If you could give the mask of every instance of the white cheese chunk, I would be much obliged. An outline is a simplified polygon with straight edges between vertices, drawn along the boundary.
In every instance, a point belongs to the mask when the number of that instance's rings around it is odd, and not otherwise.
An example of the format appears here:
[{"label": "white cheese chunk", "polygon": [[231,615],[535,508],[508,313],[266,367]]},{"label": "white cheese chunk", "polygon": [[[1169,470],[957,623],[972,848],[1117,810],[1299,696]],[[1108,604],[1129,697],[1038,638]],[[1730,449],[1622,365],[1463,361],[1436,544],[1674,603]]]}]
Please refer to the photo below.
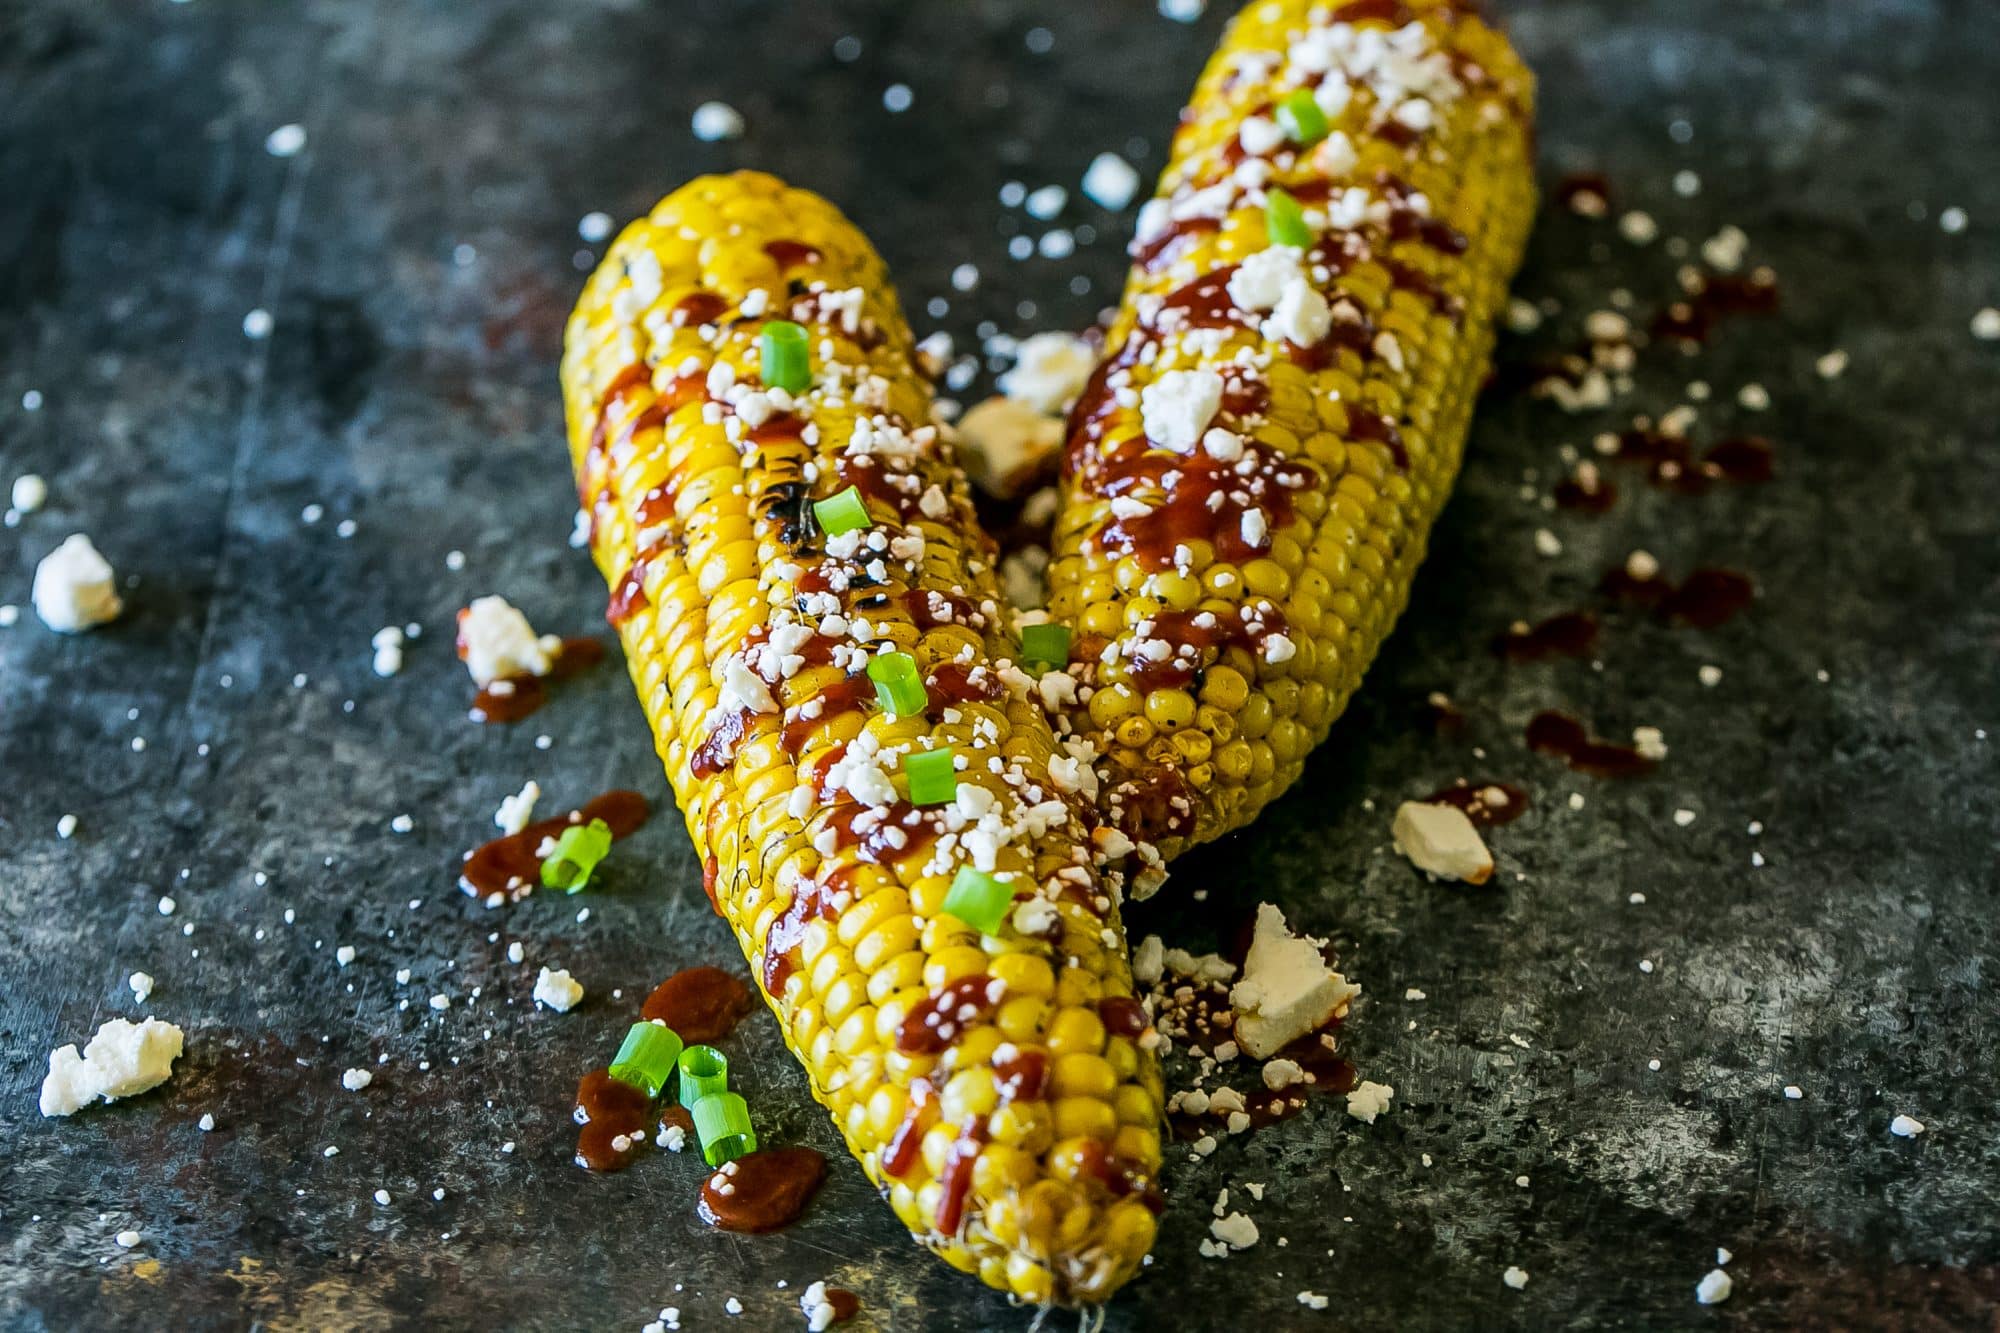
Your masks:
[{"label": "white cheese chunk", "polygon": [[1126,208],[1136,195],[1141,183],[1139,173],[1119,155],[1102,151],[1091,161],[1081,181],[1081,190],[1085,196],[1102,207],[1115,212]]},{"label": "white cheese chunk", "polygon": [[494,816],[494,824],[508,835],[519,833],[531,822],[534,809],[541,793],[538,782],[529,779],[517,794],[503,798]]},{"label": "white cheese chunk", "polygon": [[1370,1081],[1365,1081],[1346,1095],[1346,1109],[1351,1118],[1372,1124],[1378,1116],[1388,1110],[1394,1093],[1393,1087]]},{"label": "white cheese chunk", "polygon": [[496,680],[519,675],[546,676],[552,668],[561,643],[553,636],[537,636],[525,615],[503,597],[490,595],[478,598],[457,613],[457,651],[476,683],[483,687]]},{"label": "white cheese chunk", "polygon": [[1221,406],[1223,382],[1219,374],[1211,370],[1174,370],[1165,373],[1141,391],[1141,407],[1144,430],[1150,440],[1161,447],[1185,453],[1193,451]]},{"label": "white cheese chunk", "polygon": [[38,615],[51,630],[74,634],[114,619],[123,611],[112,567],[84,533],[73,534],[41,560],[36,569],[32,586],[32,600]]},{"label": "white cheese chunk", "polygon": [[1263,322],[1262,331],[1267,338],[1287,341],[1304,348],[1315,346],[1326,336],[1331,326],[1331,310],[1323,295],[1303,277],[1288,285],[1268,318]]},{"label": "white cheese chunk", "polygon": [[1248,255],[1230,276],[1227,287],[1232,303],[1246,311],[1269,311],[1277,305],[1290,285],[1303,278],[1302,251],[1290,246],[1274,245]]},{"label": "white cheese chunk", "polygon": [[1045,332],[1028,337],[1017,346],[1015,366],[998,378],[998,385],[1004,395],[1046,414],[1061,414],[1081,393],[1095,366],[1096,357],[1089,343],[1077,336],[1061,332]]},{"label": "white cheese chunk", "polygon": [[1243,975],[1231,990],[1230,1001],[1236,1012],[1235,1035],[1243,1051],[1258,1061],[1269,1058],[1291,1042],[1321,1027],[1347,1006],[1360,989],[1325,964],[1317,941],[1290,933],[1280,909],[1267,902],[1259,906],[1252,944],[1245,960]]},{"label": "white cheese chunk", "polygon": [[1061,450],[1065,427],[1060,416],[1047,415],[1028,403],[1011,397],[993,397],[976,404],[963,415],[957,426],[960,459],[971,481],[988,494],[1005,499],[1016,498],[1042,474],[1044,467]]},{"label": "white cheese chunk", "polygon": [[68,1116],[99,1097],[106,1102],[142,1093],[164,1082],[171,1075],[173,1062],[183,1053],[184,1032],[173,1024],[149,1017],[137,1025],[121,1018],[104,1022],[80,1055],[72,1043],[49,1054],[49,1071],[41,1088],[40,1107],[43,1116]]},{"label": "white cheese chunk", "polygon": [[557,1012],[567,1012],[583,998],[586,989],[565,969],[552,970],[544,965],[540,970],[533,989],[533,998],[535,1002]]},{"label": "white cheese chunk", "polygon": [[1494,862],[1475,825],[1464,811],[1452,805],[1405,802],[1398,807],[1391,829],[1396,850],[1430,876],[1484,885],[1493,875]]}]

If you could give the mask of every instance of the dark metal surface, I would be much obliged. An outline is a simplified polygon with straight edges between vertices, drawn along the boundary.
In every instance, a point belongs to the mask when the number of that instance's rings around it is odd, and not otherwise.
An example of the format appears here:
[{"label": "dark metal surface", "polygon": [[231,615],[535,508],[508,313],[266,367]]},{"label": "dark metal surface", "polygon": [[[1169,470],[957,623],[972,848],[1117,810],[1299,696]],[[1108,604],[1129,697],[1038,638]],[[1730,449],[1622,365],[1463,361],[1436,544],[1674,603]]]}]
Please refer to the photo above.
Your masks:
[{"label": "dark metal surface", "polygon": [[[918,1252],[844,1157],[803,1223],[772,1238],[727,1238],[693,1219],[697,1164],[663,1154],[607,1179],[571,1167],[567,1094],[661,975],[732,951],[671,815],[622,848],[592,894],[490,912],[455,891],[453,865],[530,776],[556,809],[618,783],[666,796],[630,687],[614,668],[563,685],[542,716],[510,730],[469,724],[450,615],[474,594],[502,591],[554,632],[600,631],[601,583],[565,541],[571,512],[554,369],[587,210],[627,218],[695,171],[754,163],[823,190],[849,210],[886,252],[922,329],[1080,327],[1114,289],[1129,221],[1074,201],[1064,221],[1099,230],[1074,261],[1009,263],[1002,181],[1073,183],[1098,150],[1130,151],[1149,175],[1222,14],[1187,29],[1137,3],[407,5],[16,1],[0,30],[0,462],[50,477],[51,506],[0,534],[0,601],[25,604],[33,562],[71,530],[89,530],[130,583],[123,621],[71,640],[25,616],[0,636],[0,1315],[7,1327],[637,1327],[670,1304],[695,1326],[794,1327],[799,1289],[824,1276],[857,1290],[875,1327],[1019,1326],[1027,1317]],[[1552,1],[1510,6],[1511,28],[1542,76],[1544,177],[1585,166],[1693,242],[1737,222],[1783,281],[1783,315],[1731,326],[1699,361],[1649,355],[1631,409],[1664,410],[1705,379],[1704,438],[1751,426],[1781,441],[1779,480],[1689,501],[1638,485],[1604,518],[1544,514],[1517,491],[1627,412],[1574,419],[1519,396],[1490,401],[1408,618],[1304,784],[1253,830],[1180,865],[1207,902],[1148,905],[1133,925],[1196,946],[1224,936],[1261,896],[1338,939],[1369,996],[1349,1026],[1356,1061],[1398,1090],[1394,1111],[1366,1129],[1328,1105],[1178,1169],[1154,1268],[1110,1308],[1110,1326],[1368,1328],[1809,1326],[1990,1327],[2000,1295],[1994,943],[1996,702],[2000,361],[1966,326],[1999,292],[1995,45],[1975,4]],[[1570,607],[1631,548],[1755,573],[1756,611],[1711,633],[1616,619],[1590,665],[1503,666],[1485,647],[1500,625]],[[1504,875],[1479,893],[1425,884],[1385,847],[1388,809],[1460,775],[1521,783],[1534,811],[1495,836]],[[164,1090],[57,1122],[34,1108],[48,1049],[148,1010],[186,1026],[189,1052]],[[1566,308],[1514,361],[1557,346],[1619,285],[1649,311],[1672,289],[1674,259],[1561,215],[1545,219],[1520,290]],[[1655,778],[1608,785],[1523,750],[1522,722],[1560,703],[1615,735],[1657,724],[1673,753]],[[762,1015],[731,1043],[769,1139],[838,1146]],[[1197,1258],[1216,1190],[1230,1186],[1265,1241],[1226,1262]],[[567,1017],[536,1012],[527,996],[541,963],[574,969],[591,998]],[[426,628],[395,680],[369,673],[369,635],[412,619]],[[718,95],[747,115],[741,143],[694,143],[688,113]],[[1427,691],[1448,689],[1473,719],[1457,740],[1412,723]],[[1734,1251],[1735,1296],[1709,1311],[1693,1299],[1717,1245]],[[265,134],[297,120],[311,141],[289,161],[264,153]],[[1746,380],[1769,386],[1775,405],[1754,420],[1729,401]],[[1827,384],[1812,360],[1839,345],[1854,364]],[[135,968],[159,979],[142,1012],[124,986]],[[276,317],[268,342],[239,332],[257,306]],[[963,296],[947,275],[970,259],[986,282]],[[1887,1133],[1899,1111],[1930,1126],[1913,1142]],[[375,1085],[343,1093],[340,1070],[366,1063]],[[882,109],[893,81],[915,90],[910,113]],[[1970,211],[1965,235],[1935,225],[1945,205]],[[1534,554],[1540,525],[1564,539],[1560,558]]]}]

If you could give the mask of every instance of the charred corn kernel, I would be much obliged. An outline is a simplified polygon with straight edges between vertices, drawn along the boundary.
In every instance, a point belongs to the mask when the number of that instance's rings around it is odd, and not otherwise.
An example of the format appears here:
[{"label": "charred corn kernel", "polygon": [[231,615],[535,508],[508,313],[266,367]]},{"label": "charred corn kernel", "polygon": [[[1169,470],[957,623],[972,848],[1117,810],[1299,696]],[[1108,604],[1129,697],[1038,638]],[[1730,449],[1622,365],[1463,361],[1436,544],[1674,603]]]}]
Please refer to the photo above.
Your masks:
[{"label": "charred corn kernel", "polygon": [[[1457,0],[1347,6],[1316,0],[1260,0],[1243,8],[1200,80],[1154,200],[1142,211],[1125,298],[1104,342],[1110,374],[1076,408],[1047,588],[1052,616],[1109,641],[1084,667],[1093,691],[1070,720],[1103,754],[1105,809],[1119,827],[1170,855],[1239,827],[1293,782],[1346,703],[1400,610],[1460,461],[1474,399],[1489,361],[1493,324],[1532,218],[1531,77],[1502,37]],[[1243,125],[1289,99],[1313,98],[1327,124],[1308,152],[1288,137],[1249,164]],[[1156,702],[1184,690],[1235,723],[1225,729]],[[1214,752],[1152,745],[1157,731],[1179,735],[1199,727]],[[1275,202],[1282,234],[1310,233],[1309,263],[1270,239]],[[1324,693],[1276,692],[1312,679]],[[1148,508],[1113,505],[1128,494]]]},{"label": "charred corn kernel", "polygon": [[[910,654],[926,674],[950,660],[978,669],[1016,655],[1011,632],[990,615],[1000,598],[964,481],[931,423],[929,388],[913,368],[911,338],[875,252],[828,203],[766,176],[750,173],[693,181],[625,231],[590,281],[568,326],[562,372],[572,463],[628,664],[708,884],[820,1099],[900,1220],[947,1262],[1032,1303],[1101,1304],[1139,1267],[1151,1238],[1122,1224],[1112,1181],[1053,1170],[1057,1122],[1104,1137],[1116,1131],[1120,1098],[1158,1098],[1153,1063],[1083,1068],[1028,1086],[1004,1073],[1023,1055],[1058,1063],[1053,1035],[1088,1028],[1099,997],[1133,993],[1118,917],[1066,902],[1062,940],[984,939],[940,910],[952,877],[971,854],[943,842],[943,809],[896,802],[904,751],[950,744],[969,761],[959,791],[984,790],[1007,828],[1025,830],[1023,790],[1047,791],[1056,739],[1040,703],[1014,697],[888,718],[863,686],[865,661],[886,647]],[[1055,892],[1092,859],[1087,826],[1075,814],[1036,837],[1020,831],[993,846],[990,869],[1029,892]],[[806,329],[809,383],[788,372],[783,389],[759,375],[758,329],[781,319]],[[869,526],[829,539],[810,518],[812,504],[856,485]],[[1120,897],[1115,870],[1083,896],[1110,905]],[[801,583],[817,573],[841,576],[814,582],[812,617],[801,618]],[[922,629],[909,610],[918,597],[937,619]],[[1170,583],[1157,604],[1187,598],[1187,587]],[[1105,572],[1107,598],[1124,586]]]}]

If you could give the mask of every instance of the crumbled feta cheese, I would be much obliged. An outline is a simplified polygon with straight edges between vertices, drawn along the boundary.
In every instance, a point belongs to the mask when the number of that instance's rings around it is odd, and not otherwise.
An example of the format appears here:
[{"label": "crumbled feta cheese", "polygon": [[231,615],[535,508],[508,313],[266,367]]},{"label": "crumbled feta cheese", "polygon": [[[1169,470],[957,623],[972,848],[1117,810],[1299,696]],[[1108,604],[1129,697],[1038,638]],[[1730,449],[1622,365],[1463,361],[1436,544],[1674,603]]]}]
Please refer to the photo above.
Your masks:
[{"label": "crumbled feta cheese", "polygon": [[1065,429],[1061,417],[1044,414],[1029,404],[1009,397],[992,397],[970,408],[958,422],[959,457],[973,483],[987,493],[1003,499],[1017,498],[1045,472],[1045,465],[1061,450]]},{"label": "crumbled feta cheese", "polygon": [[1252,943],[1245,960],[1243,977],[1230,991],[1230,1001],[1236,1011],[1235,1036],[1242,1049],[1254,1059],[1265,1060],[1295,1039],[1319,1028],[1343,1010],[1360,989],[1326,966],[1317,941],[1290,933],[1281,910],[1268,902],[1259,906]]},{"label": "crumbled feta cheese", "polygon": [[1529,1281],[1529,1275],[1527,1271],[1517,1266],[1510,1266],[1503,1272],[1502,1279],[1504,1284],[1513,1290],[1523,1290]]},{"label": "crumbled feta cheese", "polygon": [[1276,306],[1292,284],[1303,280],[1302,251],[1290,246],[1272,245],[1247,256],[1230,276],[1227,287],[1231,301],[1240,309],[1253,312],[1269,311]]},{"label": "crumbled feta cheese", "polygon": [[1160,447],[1191,453],[1221,406],[1223,383],[1220,375],[1211,370],[1169,370],[1141,391],[1141,405],[1143,425],[1147,437]]},{"label": "crumbled feta cheese", "polygon": [[45,1116],[68,1116],[97,1098],[110,1101],[142,1093],[166,1081],[184,1048],[184,1033],[178,1026],[149,1017],[137,1025],[125,1019],[112,1019],[101,1026],[80,1055],[73,1043],[57,1049],[49,1055],[49,1071],[40,1090],[40,1111]]},{"label": "crumbled feta cheese", "polygon": [[1394,1093],[1393,1087],[1370,1081],[1365,1081],[1346,1095],[1346,1109],[1351,1118],[1372,1124],[1378,1116],[1388,1110]]},{"label": "crumbled feta cheese", "polygon": [[1897,1114],[1889,1126],[1891,1134],[1906,1138],[1913,1138],[1926,1132],[1927,1127],[1924,1123],[1904,1114]]},{"label": "crumbled feta cheese", "polygon": [[352,1092],[362,1091],[372,1084],[373,1074],[370,1070],[356,1067],[345,1070],[340,1078],[343,1089]]},{"label": "crumbled feta cheese", "polygon": [[1477,829],[1465,811],[1453,805],[1403,802],[1398,808],[1391,829],[1396,850],[1419,869],[1432,876],[1483,885],[1493,876],[1494,862]]},{"label": "crumbled feta cheese", "polygon": [[1067,202],[1067,190],[1060,185],[1050,184],[1036,189],[1025,196],[1023,207],[1032,218],[1043,221],[1053,220],[1061,211]]},{"label": "crumbled feta cheese", "polygon": [[84,533],[73,534],[40,561],[33,577],[32,600],[38,615],[50,629],[66,633],[80,632],[115,619],[124,609],[116,588],[114,570]]},{"label": "crumbled feta cheese", "polygon": [[269,155],[280,158],[289,158],[302,151],[307,141],[307,132],[303,126],[295,123],[288,123],[270,131],[265,141],[265,149]]},{"label": "crumbled feta cheese", "polygon": [[1134,979],[1141,984],[1149,986],[1159,980],[1164,970],[1164,948],[1162,938],[1157,935],[1147,935],[1132,953],[1131,965]]},{"label": "crumbled feta cheese", "polygon": [[1258,115],[1252,115],[1244,118],[1240,125],[1238,139],[1243,151],[1251,157],[1261,157],[1271,152],[1286,141],[1285,131],[1271,118]]},{"label": "crumbled feta cheese", "polygon": [[696,138],[704,142],[714,142],[739,138],[745,131],[745,119],[735,108],[721,101],[708,101],[698,106],[692,115],[691,128]]},{"label": "crumbled feta cheese", "polygon": [[1136,195],[1141,182],[1138,172],[1119,155],[1102,151],[1091,161],[1082,178],[1081,191],[1085,196],[1105,209],[1116,212],[1126,208]]},{"label": "crumbled feta cheese", "polygon": [[1289,284],[1269,317],[1263,322],[1262,331],[1265,337],[1289,342],[1303,348],[1315,347],[1326,335],[1332,326],[1330,308],[1324,296],[1309,282],[1302,278]]},{"label": "crumbled feta cheese", "polygon": [[124,1229],[115,1234],[114,1241],[119,1247],[125,1249],[133,1249],[142,1243],[143,1239],[141,1232],[133,1229]]},{"label": "crumbled feta cheese", "polygon": [[1087,341],[1065,332],[1045,332],[1028,337],[1017,346],[1015,365],[998,379],[998,387],[1009,398],[1022,402],[1044,414],[1062,413],[1079,396],[1095,366],[1095,356]]},{"label": "crumbled feta cheese", "polygon": [[46,502],[48,491],[47,483],[38,474],[28,473],[17,477],[11,486],[10,497],[12,508],[22,514],[37,512]]},{"label": "crumbled feta cheese", "polygon": [[561,643],[553,636],[537,636],[524,614],[499,595],[488,595],[476,599],[457,614],[457,651],[476,683],[483,688],[498,679],[519,675],[546,676],[552,668]]},{"label": "crumbled feta cheese", "polygon": [[1256,1245],[1259,1239],[1259,1233],[1254,1221],[1241,1212],[1233,1212],[1211,1223],[1210,1232],[1218,1240],[1233,1250],[1241,1250]]},{"label": "crumbled feta cheese", "polygon": [[1634,749],[1641,757],[1657,762],[1667,758],[1668,751],[1661,729],[1656,727],[1642,726],[1634,729],[1632,736]]},{"label": "crumbled feta cheese", "polygon": [[494,824],[508,835],[519,833],[531,822],[534,809],[541,793],[538,783],[529,779],[517,793],[503,798],[494,816]]},{"label": "crumbled feta cheese", "polygon": [[584,997],[585,990],[566,969],[557,971],[542,966],[533,989],[534,1002],[558,1012],[567,1012]]},{"label": "crumbled feta cheese", "polygon": [[1727,1300],[1733,1289],[1733,1281],[1729,1274],[1719,1267],[1707,1273],[1697,1284],[1696,1293],[1698,1303],[1705,1305],[1715,1305]]},{"label": "crumbled feta cheese", "polygon": [[136,1003],[143,1004],[151,994],[155,986],[155,980],[151,975],[142,971],[135,971],[128,977],[128,985],[132,992]]},{"label": "crumbled feta cheese", "polygon": [[397,626],[388,626],[377,630],[370,640],[373,651],[372,669],[377,676],[386,678],[395,675],[402,669],[405,632]]},{"label": "crumbled feta cheese", "polygon": [[1973,317],[1971,323],[1971,332],[1975,338],[1986,341],[2000,340],[2000,308],[1986,307],[1978,311]]}]

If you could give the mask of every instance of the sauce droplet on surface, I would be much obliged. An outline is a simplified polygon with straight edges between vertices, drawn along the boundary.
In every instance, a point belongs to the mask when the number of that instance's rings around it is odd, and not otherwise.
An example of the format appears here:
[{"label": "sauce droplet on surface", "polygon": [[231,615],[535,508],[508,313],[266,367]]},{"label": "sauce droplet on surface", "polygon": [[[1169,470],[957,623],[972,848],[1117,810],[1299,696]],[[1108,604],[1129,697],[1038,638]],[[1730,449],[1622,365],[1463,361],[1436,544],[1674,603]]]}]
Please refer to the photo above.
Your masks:
[{"label": "sauce droplet on surface", "polygon": [[714,1172],[703,1185],[696,1210],[703,1221],[720,1229],[742,1233],[759,1233],[778,1229],[798,1219],[823,1181],[826,1169],[823,1155],[808,1147],[763,1149],[733,1160]]},{"label": "sauce droplet on surface", "polygon": [[644,1020],[662,1022],[672,1029],[686,1045],[710,1044],[729,1035],[754,1004],[747,984],[723,969],[710,966],[698,966],[679,971],[658,985],[649,995],[640,1013]]},{"label": "sauce droplet on surface", "polygon": [[529,825],[517,833],[495,838],[466,855],[460,869],[460,886],[468,895],[483,898],[498,892],[517,902],[540,884],[542,858],[539,850],[544,840],[555,838],[572,825],[603,818],[615,840],[629,836],[644,824],[651,810],[646,797],[635,791],[618,789],[606,792],[568,814]]}]

